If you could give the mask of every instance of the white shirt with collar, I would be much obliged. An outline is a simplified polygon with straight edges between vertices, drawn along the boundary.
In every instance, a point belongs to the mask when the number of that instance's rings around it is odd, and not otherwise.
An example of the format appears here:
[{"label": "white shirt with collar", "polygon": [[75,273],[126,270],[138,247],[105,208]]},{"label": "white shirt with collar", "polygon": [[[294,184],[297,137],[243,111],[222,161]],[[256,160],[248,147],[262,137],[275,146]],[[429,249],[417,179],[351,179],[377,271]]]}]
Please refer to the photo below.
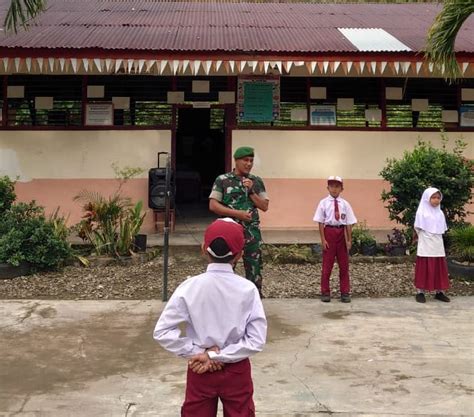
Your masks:
[{"label": "white shirt with collar", "polygon": [[[153,334],[154,339],[165,349],[181,357],[187,357],[204,352],[208,347],[219,346],[220,353],[209,352],[211,358],[227,363],[238,362],[262,350],[266,340],[267,323],[262,303],[256,286],[248,280],[234,273],[231,264],[210,263],[203,274],[187,279],[177,288],[166,305],[155,327]],[[182,336],[178,325],[184,322],[186,326],[186,335]]]},{"label": "white shirt with collar", "polygon": [[338,195],[337,199],[340,216],[339,220],[336,220],[335,216],[334,203],[335,198],[329,195],[320,201],[313,217],[313,221],[327,225],[335,226],[346,225],[351,225],[357,223],[357,220],[352,209],[351,205],[345,200]]}]

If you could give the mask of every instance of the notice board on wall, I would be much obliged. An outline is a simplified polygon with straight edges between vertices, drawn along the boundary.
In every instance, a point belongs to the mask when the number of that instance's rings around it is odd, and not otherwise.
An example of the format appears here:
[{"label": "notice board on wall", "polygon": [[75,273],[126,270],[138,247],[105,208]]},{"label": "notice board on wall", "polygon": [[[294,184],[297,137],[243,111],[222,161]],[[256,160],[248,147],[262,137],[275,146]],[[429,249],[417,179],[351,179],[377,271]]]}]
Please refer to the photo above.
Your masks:
[{"label": "notice board on wall", "polygon": [[311,105],[310,108],[311,121],[311,125],[318,126],[336,126],[336,106],[332,105]]},{"label": "notice board on wall", "polygon": [[238,115],[239,121],[248,122],[271,122],[280,118],[280,81],[279,77],[239,77],[238,84]]},{"label": "notice board on wall", "polygon": [[113,126],[114,118],[113,107],[113,103],[89,103],[86,105],[86,109],[85,126]]},{"label": "notice board on wall", "polygon": [[474,125],[474,106],[470,105],[460,106],[460,126],[465,127],[473,127]]}]

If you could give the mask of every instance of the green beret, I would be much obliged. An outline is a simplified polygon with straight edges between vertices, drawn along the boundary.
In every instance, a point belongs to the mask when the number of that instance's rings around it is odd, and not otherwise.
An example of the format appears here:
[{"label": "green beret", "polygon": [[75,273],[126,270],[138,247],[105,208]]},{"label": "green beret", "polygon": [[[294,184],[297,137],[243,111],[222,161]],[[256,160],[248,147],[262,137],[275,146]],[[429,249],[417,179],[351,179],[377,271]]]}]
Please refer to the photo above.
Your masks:
[{"label": "green beret", "polygon": [[239,159],[250,156],[251,157],[255,156],[254,155],[254,150],[252,147],[248,147],[247,146],[243,147],[239,147],[234,153],[234,159]]}]

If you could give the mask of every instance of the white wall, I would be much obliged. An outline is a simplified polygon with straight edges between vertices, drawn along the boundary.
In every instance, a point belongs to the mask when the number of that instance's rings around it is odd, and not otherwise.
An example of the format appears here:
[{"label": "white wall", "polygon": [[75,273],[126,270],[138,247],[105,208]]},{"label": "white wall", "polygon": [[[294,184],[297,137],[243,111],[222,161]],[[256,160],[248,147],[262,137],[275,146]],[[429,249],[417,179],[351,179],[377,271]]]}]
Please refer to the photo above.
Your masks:
[{"label": "white wall", "polygon": [[[441,146],[441,136],[439,132],[367,131],[312,131],[258,130],[234,130],[232,140],[233,151],[239,146],[253,146],[256,152],[254,173],[265,178],[325,178],[330,175],[339,175],[344,178],[367,179],[380,179],[379,173],[386,163],[386,158],[400,158],[405,150],[412,150],[419,139],[432,142],[436,146]],[[468,145],[464,154],[467,158],[474,159],[474,132],[448,133],[450,138],[449,147],[454,146],[454,139],[461,137]]]},{"label": "white wall", "polygon": [[139,167],[145,170],[141,177],[145,179],[149,168],[156,166],[157,162],[157,152],[171,152],[171,131],[165,130],[109,130],[49,131],[0,131],[0,175],[9,175],[14,178],[20,176],[20,180],[27,181],[31,179],[63,179],[92,178],[99,179],[116,177],[110,164],[115,163],[121,168],[126,166],[133,167]]}]

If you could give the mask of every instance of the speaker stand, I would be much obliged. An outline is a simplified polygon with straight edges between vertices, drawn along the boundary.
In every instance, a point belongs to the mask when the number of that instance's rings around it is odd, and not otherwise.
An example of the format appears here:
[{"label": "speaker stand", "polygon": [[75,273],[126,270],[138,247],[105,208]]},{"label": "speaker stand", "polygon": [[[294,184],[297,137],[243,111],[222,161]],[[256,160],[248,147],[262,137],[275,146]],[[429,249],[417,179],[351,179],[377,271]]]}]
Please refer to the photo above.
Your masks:
[{"label": "speaker stand", "polygon": [[[165,213],[164,211],[160,211],[154,210],[153,213],[154,224],[155,226],[155,231],[159,233],[163,233],[164,231],[165,219]],[[174,209],[170,209],[170,216],[169,223],[170,231],[173,232],[175,231],[175,211]]]}]

